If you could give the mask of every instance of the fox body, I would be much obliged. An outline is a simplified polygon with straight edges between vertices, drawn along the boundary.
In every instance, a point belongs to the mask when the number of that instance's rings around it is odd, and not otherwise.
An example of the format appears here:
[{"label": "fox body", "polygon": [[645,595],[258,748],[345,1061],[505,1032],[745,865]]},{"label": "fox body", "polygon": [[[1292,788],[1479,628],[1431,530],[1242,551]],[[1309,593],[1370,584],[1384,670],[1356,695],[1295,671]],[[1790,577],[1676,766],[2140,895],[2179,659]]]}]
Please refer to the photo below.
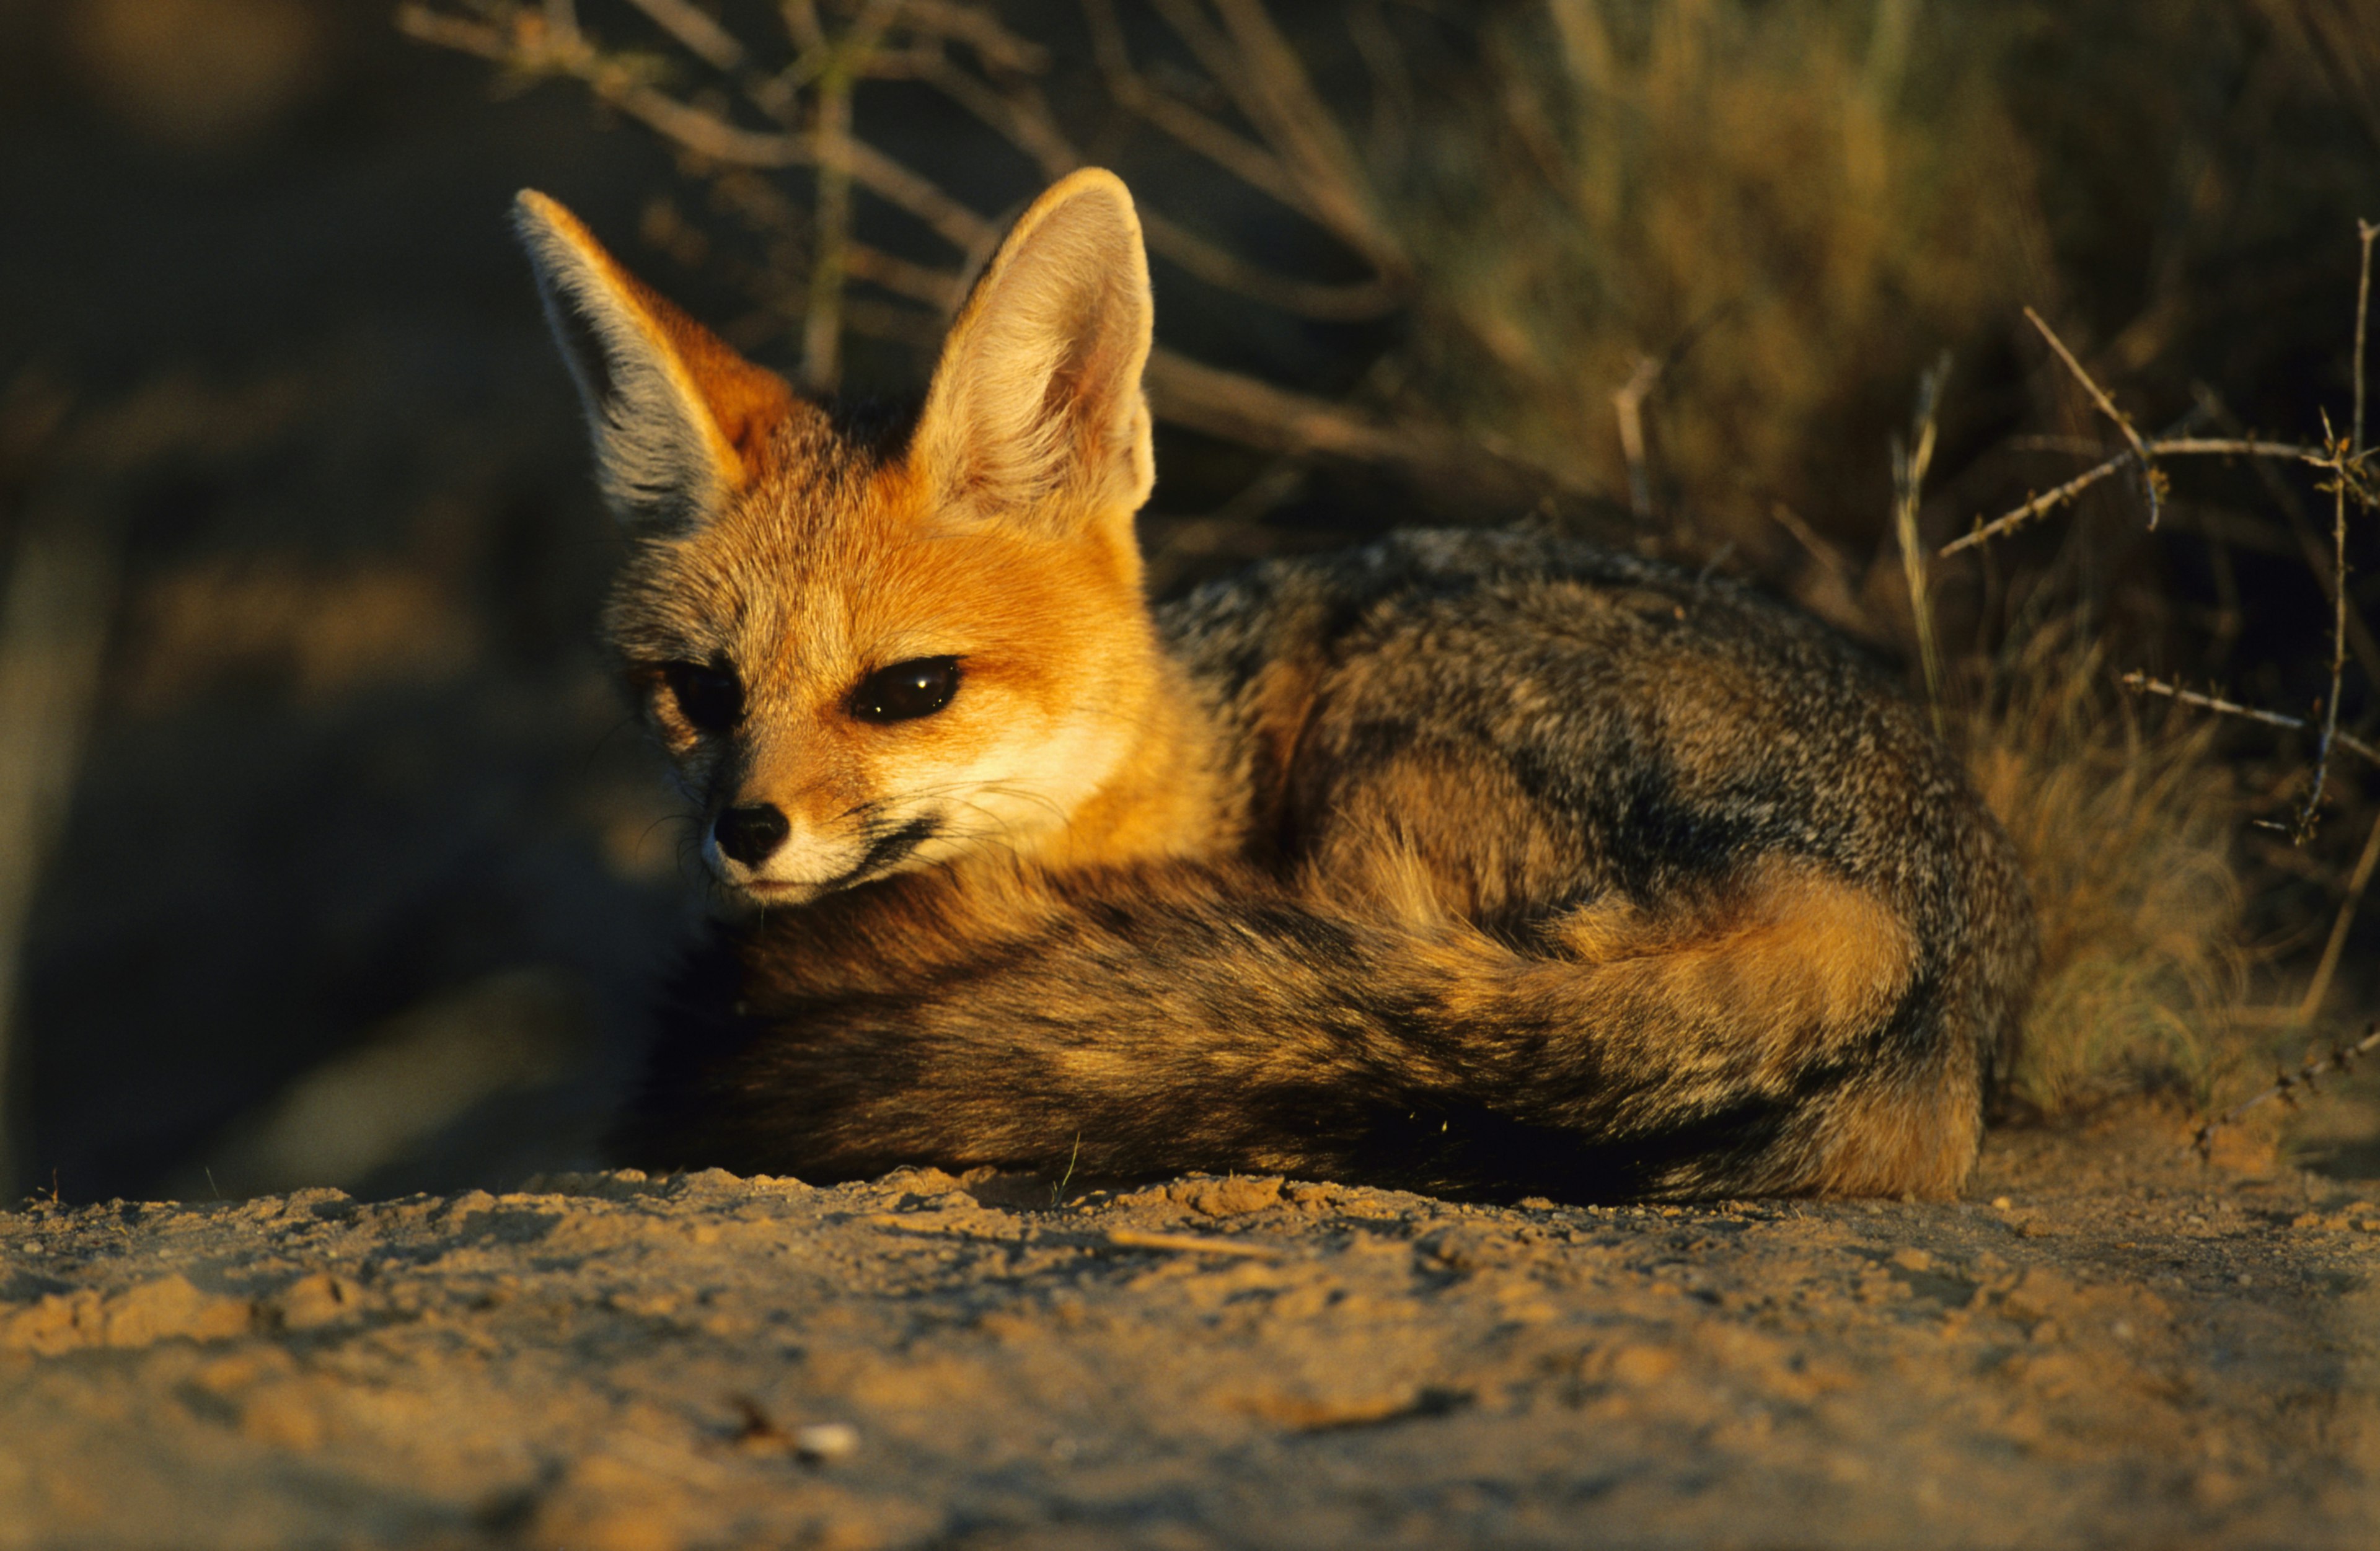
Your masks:
[{"label": "fox body", "polygon": [[525,194],[519,219],[591,414],[603,487],[635,535],[607,622],[625,674],[702,815],[705,861],[747,909],[686,966],[646,1091],[621,1133],[625,1162],[852,1178],[914,1162],[1148,1176],[1192,1169],[1286,1172],[1444,1192],[1592,1198],[1955,1192],[1973,1162],[1987,1086],[2015,1036],[2034,958],[2032,908],[2008,844],[1949,753],[1859,655],[1815,623],[1742,587],[1578,544],[1499,533],[1408,533],[1336,558],[1275,562],[1151,612],[1131,526],[1153,479],[1140,376],[1150,343],[1139,227],[1122,184],[1095,170],[1062,180],[1023,216],[962,309],[919,411],[878,418],[804,401],[630,278],[558,205]]}]

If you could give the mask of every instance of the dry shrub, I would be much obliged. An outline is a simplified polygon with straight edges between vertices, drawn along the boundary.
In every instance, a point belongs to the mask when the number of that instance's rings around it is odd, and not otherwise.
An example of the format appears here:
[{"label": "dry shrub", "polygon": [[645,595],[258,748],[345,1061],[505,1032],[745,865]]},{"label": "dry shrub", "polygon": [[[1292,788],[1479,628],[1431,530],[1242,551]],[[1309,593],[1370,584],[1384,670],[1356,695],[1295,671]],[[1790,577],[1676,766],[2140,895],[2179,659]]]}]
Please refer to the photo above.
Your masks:
[{"label": "dry shrub", "polygon": [[[1649,411],[1655,463],[1672,503],[1742,538],[1775,539],[1767,518],[1774,500],[1840,521],[1844,429],[1904,412],[1908,387],[1943,345],[1993,327],[2039,295],[2040,236],[2028,155],[1985,70],[1961,67],[2004,49],[2009,29],[1985,17],[1935,10],[1915,35],[1909,6],[1710,1],[1651,7],[1558,0],[1506,12],[1487,31],[1474,90],[1448,94],[1413,165],[1401,225],[1427,283],[1415,345],[1439,411],[1593,485],[1626,488],[1611,396],[1646,357],[1665,363]],[[1859,449],[1881,470],[1882,430]]]},{"label": "dry shrub", "polygon": [[2057,1118],[2127,1092],[2166,1088],[2204,1106],[2218,1083],[2250,1053],[2234,1016],[2244,990],[2246,963],[2240,942],[2242,895],[2232,852],[2244,810],[2208,721],[2163,715],[2118,696],[2099,648],[2076,645],[2071,632],[2049,628],[2012,662],[1998,670],[1964,728],[1970,769],[2022,855],[2041,915],[2043,960],[2030,1019],[2006,1096],[2012,1112]]}]

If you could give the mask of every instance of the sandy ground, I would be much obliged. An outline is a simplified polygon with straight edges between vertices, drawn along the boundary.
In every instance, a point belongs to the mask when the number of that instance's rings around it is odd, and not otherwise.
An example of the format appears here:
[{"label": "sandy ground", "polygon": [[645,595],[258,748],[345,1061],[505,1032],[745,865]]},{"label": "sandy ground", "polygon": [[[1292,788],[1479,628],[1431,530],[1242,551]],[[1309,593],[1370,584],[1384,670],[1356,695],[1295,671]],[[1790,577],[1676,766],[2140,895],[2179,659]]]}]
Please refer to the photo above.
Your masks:
[{"label": "sandy ground", "polygon": [[2138,1111],[2083,1133],[1996,1135],[1969,1199],[1952,1205],[1749,1203],[1694,1209],[1462,1206],[1399,1194],[1268,1179],[1197,1179],[1053,1199],[1049,1182],[911,1171],[832,1190],[713,1173],[653,1182],[632,1173],[543,1178],[518,1193],[359,1202],[325,1190],[211,1206],[34,1206],[0,1218],[0,1546],[528,1545],[629,1551],[673,1546],[2370,1545],[2380,1529],[2380,1200],[2371,1189],[2282,1169],[2250,1146],[2202,1165],[2173,1120]]}]

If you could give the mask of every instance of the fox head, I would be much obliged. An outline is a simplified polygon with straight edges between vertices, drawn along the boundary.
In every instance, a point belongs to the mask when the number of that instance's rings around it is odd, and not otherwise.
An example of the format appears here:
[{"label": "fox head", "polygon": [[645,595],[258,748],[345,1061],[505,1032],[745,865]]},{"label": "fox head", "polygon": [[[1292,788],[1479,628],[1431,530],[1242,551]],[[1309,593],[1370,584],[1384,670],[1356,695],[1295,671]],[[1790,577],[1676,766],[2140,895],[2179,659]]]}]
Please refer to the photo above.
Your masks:
[{"label": "fox head", "polygon": [[1016,223],[958,314],[917,413],[876,425],[801,397],[630,275],[563,206],[533,191],[519,195],[515,216],[592,429],[600,486],[632,538],[606,624],[625,679],[700,814],[703,858],[722,885],[758,903],[796,902],[897,872],[996,847],[1032,856],[1080,830],[1133,755],[1163,661],[1145,604],[1132,519],[1153,486],[1149,418],[1140,382],[1151,344],[1151,303],[1140,228],[1128,191],[1111,173],[1087,169],[1049,188]]}]

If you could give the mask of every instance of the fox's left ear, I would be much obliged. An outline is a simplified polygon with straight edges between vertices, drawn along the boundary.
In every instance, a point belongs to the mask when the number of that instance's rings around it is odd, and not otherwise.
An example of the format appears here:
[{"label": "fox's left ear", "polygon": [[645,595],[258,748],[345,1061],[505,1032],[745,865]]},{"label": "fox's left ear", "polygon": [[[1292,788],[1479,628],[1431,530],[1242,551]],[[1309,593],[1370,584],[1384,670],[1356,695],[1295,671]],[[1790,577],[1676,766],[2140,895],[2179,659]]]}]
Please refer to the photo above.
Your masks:
[{"label": "fox's left ear", "polygon": [[912,446],[911,467],[939,486],[938,498],[992,515],[1039,511],[1073,517],[1129,515],[1146,501],[1154,482],[1149,416],[1141,382],[1151,346],[1153,312],[1141,230],[1129,191],[1115,175],[1097,168],[1076,171],[1045,191],[1016,223],[971,294],[945,343]]},{"label": "fox's left ear", "polygon": [[595,446],[600,486],[618,516],[632,525],[675,531],[703,521],[755,476],[771,430],[787,414],[795,396],[783,379],[748,361],[623,268],[565,206],[534,190],[523,190],[515,200],[515,224],[534,265],[551,324],[583,397]]}]

